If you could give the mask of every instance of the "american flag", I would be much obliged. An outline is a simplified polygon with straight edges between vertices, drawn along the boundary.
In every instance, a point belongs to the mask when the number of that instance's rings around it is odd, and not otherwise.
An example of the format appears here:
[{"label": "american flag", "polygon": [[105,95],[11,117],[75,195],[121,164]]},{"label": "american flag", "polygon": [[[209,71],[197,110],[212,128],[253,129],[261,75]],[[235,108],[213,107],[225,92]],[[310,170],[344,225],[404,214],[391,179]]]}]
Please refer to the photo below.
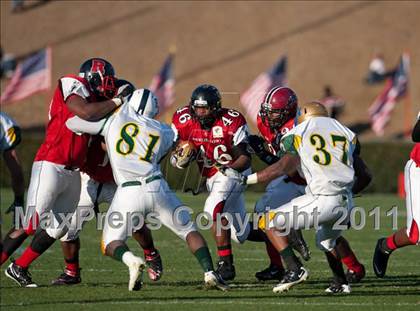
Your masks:
[{"label": "american flag", "polygon": [[241,105],[243,106],[249,119],[250,119],[256,124],[257,120],[257,116],[260,108],[260,105],[263,101],[266,94],[268,90],[275,86],[283,86],[286,84],[287,56],[282,56],[276,64],[269,70],[260,74],[253,82],[249,88],[241,95],[240,100]]},{"label": "american flag", "polygon": [[51,47],[46,48],[31,54],[21,61],[18,64],[9,83],[2,94],[0,99],[1,105],[21,100],[37,92],[47,90],[51,87]]},{"label": "american flag", "polygon": [[384,90],[379,95],[368,110],[372,129],[378,136],[382,136],[384,133],[384,129],[391,117],[391,114],[397,101],[406,95],[408,91],[408,79],[410,59],[408,53],[404,53],[401,57],[400,62],[393,76],[387,79]]},{"label": "american flag", "polygon": [[175,94],[174,87],[175,81],[173,77],[173,63],[174,55],[171,53],[167,58],[163,66],[158,74],[154,76],[149,87],[152,92],[156,95],[158,99],[159,109],[160,115],[175,102]]}]

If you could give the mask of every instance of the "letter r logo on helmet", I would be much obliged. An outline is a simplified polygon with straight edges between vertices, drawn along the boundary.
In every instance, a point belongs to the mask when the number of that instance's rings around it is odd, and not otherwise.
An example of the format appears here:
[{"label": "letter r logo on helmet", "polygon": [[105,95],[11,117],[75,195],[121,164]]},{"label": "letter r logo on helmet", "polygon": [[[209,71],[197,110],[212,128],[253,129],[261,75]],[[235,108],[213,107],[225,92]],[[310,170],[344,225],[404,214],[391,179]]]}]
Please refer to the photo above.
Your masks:
[{"label": "letter r logo on helmet", "polygon": [[105,62],[103,60],[97,59],[92,59],[92,63],[91,72],[100,72],[103,76],[105,73]]}]

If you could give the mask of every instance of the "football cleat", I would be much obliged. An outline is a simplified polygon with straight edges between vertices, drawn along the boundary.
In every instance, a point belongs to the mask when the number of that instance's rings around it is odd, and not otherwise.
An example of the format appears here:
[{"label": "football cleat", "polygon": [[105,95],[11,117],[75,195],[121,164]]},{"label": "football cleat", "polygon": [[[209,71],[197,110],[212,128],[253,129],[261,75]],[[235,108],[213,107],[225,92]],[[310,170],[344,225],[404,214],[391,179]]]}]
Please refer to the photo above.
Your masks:
[{"label": "football cleat", "polygon": [[141,289],[142,285],[143,271],[145,268],[145,262],[139,257],[135,257],[133,261],[128,265],[129,269],[129,279],[128,290],[131,291],[137,291]]},{"label": "football cleat", "polygon": [[223,280],[228,281],[232,280],[235,278],[236,274],[235,267],[232,262],[220,259],[217,264],[217,266],[216,273],[220,275],[221,276]]},{"label": "football cleat", "polygon": [[391,252],[384,250],[381,246],[385,238],[380,238],[377,242],[375,249],[373,260],[373,266],[374,272],[378,278],[383,278],[385,275],[389,258]]},{"label": "football cleat", "polygon": [[147,272],[150,280],[154,281],[158,281],[161,277],[163,273],[163,269],[161,257],[158,251],[156,250],[150,255],[146,255],[145,257],[147,268]]},{"label": "football cleat", "polygon": [[333,280],[330,284],[330,286],[324,291],[331,294],[336,294],[340,293],[349,294],[351,293],[351,288],[349,284],[345,284],[340,282],[336,280]]},{"label": "football cleat", "polygon": [[364,265],[361,265],[361,270],[360,272],[356,272],[352,270],[349,269],[346,274],[346,278],[349,283],[359,283],[365,277],[365,273],[366,274]]},{"label": "football cleat", "polygon": [[270,264],[270,266],[263,270],[256,273],[255,277],[260,281],[281,280],[283,278],[285,271],[283,268],[279,268],[279,267],[273,264]]},{"label": "football cleat", "polygon": [[225,291],[229,290],[230,288],[226,282],[222,279],[222,277],[215,272],[213,271],[207,271],[209,272],[205,272],[204,277],[205,287],[208,289],[215,288],[220,290]]},{"label": "football cleat", "polygon": [[287,271],[280,283],[273,288],[273,292],[276,293],[280,293],[286,291],[288,291],[291,287],[304,281],[308,278],[308,272],[304,267],[300,267],[299,269],[295,271],[291,270]]},{"label": "football cleat", "polygon": [[13,262],[12,262],[5,271],[5,275],[16,282],[17,283],[22,287],[32,288],[39,287],[32,280],[31,275],[28,270],[17,265]]},{"label": "football cleat", "polygon": [[63,273],[56,279],[52,281],[52,285],[73,285],[81,283],[81,277],[80,270],[82,269],[78,269],[77,273],[75,273],[67,269],[65,269]]}]

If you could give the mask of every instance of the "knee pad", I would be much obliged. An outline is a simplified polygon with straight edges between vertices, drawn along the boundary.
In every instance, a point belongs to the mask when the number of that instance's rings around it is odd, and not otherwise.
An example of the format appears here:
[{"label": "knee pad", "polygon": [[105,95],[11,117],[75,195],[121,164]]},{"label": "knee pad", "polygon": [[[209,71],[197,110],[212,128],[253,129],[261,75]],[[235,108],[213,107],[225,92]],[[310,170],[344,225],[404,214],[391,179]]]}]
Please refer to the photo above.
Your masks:
[{"label": "knee pad", "polygon": [[334,239],[332,239],[320,240],[317,235],[316,240],[316,245],[318,249],[324,252],[329,252],[333,250],[336,244],[336,240]]},{"label": "knee pad", "polygon": [[238,232],[234,226],[231,226],[231,240],[239,244],[243,244],[247,239],[249,235],[251,229],[249,223],[247,223],[246,228],[240,232]]},{"label": "knee pad", "polygon": [[56,240],[60,239],[67,233],[67,229],[66,228],[56,229],[50,228],[48,228],[45,230],[50,237],[56,239]]}]

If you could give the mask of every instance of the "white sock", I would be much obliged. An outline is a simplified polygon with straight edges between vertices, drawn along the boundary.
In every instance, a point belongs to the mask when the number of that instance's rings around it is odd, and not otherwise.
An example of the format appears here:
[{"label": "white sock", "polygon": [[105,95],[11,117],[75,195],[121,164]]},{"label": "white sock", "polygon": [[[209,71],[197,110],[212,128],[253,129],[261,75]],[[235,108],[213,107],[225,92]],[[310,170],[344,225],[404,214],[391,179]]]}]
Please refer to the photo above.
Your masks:
[{"label": "white sock", "polygon": [[122,262],[128,266],[132,263],[135,262],[137,257],[130,251],[126,251],[123,255],[122,258]]}]

